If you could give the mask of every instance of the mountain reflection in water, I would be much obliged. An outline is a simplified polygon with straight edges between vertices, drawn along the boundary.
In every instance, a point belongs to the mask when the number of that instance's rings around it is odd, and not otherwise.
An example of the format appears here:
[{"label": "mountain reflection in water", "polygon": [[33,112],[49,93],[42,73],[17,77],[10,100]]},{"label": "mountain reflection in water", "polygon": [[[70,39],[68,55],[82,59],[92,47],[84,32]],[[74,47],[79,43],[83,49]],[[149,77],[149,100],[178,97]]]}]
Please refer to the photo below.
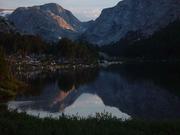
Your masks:
[{"label": "mountain reflection in water", "polygon": [[[62,112],[68,115],[77,115],[81,116],[86,117],[90,115],[94,115],[98,112],[108,112],[117,117],[123,119],[134,118],[149,119],[153,120],[162,119],[173,119],[180,118],[180,97],[176,90],[180,88],[178,84],[173,83],[175,82],[179,83],[179,69],[177,72],[178,67],[174,69],[174,66],[170,65],[166,66],[162,65],[157,66],[157,65],[152,66],[152,65],[141,66],[131,65],[126,65],[124,66],[119,66],[111,67],[106,69],[96,70],[95,69],[79,71],[60,71],[56,73],[50,75],[48,74],[45,78],[41,78],[41,83],[38,84],[43,86],[41,87],[37,86],[37,88],[41,88],[39,94],[31,96],[32,95],[19,95],[16,100],[8,103],[9,109],[17,109],[20,111],[24,111],[32,115],[39,115],[43,117],[51,115],[53,117],[59,116]],[[170,88],[170,82],[174,84]],[[43,84],[43,80],[46,80]],[[50,77],[50,79],[46,78]]]}]

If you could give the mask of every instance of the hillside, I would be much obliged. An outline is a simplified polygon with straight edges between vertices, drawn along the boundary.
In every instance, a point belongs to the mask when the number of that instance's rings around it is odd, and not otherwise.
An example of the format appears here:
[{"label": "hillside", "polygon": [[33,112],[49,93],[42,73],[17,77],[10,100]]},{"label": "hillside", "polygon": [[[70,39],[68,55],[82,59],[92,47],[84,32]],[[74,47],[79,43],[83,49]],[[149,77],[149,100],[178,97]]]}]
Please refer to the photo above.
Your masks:
[{"label": "hillside", "polygon": [[171,23],[166,27],[156,32],[151,36],[147,38],[145,37],[141,37],[138,41],[136,37],[140,37],[138,35],[138,33],[129,34],[129,36],[120,40],[120,41],[114,44],[108,45],[110,46],[105,46],[101,48],[102,50],[103,51],[113,56],[118,56],[122,58],[132,58],[151,59],[155,59],[153,60],[160,59],[180,59],[180,53],[179,55],[180,49],[180,21],[178,20]]},{"label": "hillside", "polygon": [[88,29],[84,35],[84,38],[91,43],[96,44],[100,46],[105,45],[107,45],[111,43],[114,43],[125,37],[128,33],[129,32],[140,32],[142,35],[147,37],[162,28],[166,26],[177,19],[180,18],[180,1],[178,0],[123,0],[118,3],[115,7],[104,9],[101,14],[95,21],[93,26]]}]

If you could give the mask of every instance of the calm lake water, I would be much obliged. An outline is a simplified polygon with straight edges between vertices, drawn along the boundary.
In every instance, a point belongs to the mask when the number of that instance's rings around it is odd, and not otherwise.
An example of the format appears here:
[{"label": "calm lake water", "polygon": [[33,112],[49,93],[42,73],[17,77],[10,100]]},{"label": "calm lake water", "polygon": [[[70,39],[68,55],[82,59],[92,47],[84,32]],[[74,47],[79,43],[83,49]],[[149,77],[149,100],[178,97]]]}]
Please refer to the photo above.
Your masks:
[{"label": "calm lake water", "polygon": [[16,110],[25,112],[31,115],[42,117],[59,117],[63,113],[67,115],[76,115],[84,117],[93,116],[97,113],[109,112],[114,116],[124,119],[137,118],[150,120],[175,119],[180,118],[180,65],[174,64],[144,64],[125,64],[96,69],[72,70],[63,70],[54,72],[38,73],[28,73],[29,78],[26,78],[21,75],[19,77],[29,83],[31,89],[25,93],[17,96],[16,100],[8,102],[8,106],[9,110]]}]

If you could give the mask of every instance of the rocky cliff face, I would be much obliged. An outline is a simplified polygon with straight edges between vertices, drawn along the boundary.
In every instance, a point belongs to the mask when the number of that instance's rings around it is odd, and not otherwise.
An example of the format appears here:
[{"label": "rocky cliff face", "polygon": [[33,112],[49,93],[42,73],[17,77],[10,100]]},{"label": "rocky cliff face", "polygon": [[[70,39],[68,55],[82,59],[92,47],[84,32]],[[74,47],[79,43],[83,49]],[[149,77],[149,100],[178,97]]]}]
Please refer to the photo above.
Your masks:
[{"label": "rocky cliff face", "polygon": [[55,41],[62,37],[65,37],[73,39],[77,37],[79,34],[85,30],[83,23],[78,20],[71,12],[65,9],[59,5],[54,3],[49,3],[51,4],[47,4],[40,6],[26,7],[22,7],[15,10],[8,18],[11,22],[13,22],[17,29],[22,33],[27,34],[38,35],[44,38],[45,40],[50,41]]},{"label": "rocky cliff face", "polygon": [[143,36],[147,36],[152,34],[157,30],[165,26],[178,18],[180,18],[180,1],[178,0],[124,0],[120,2],[115,6],[116,7],[105,9],[103,10],[99,18],[95,21],[93,26],[87,30],[85,34],[84,33],[86,40],[87,40],[92,43],[100,45],[103,45],[118,41],[119,40],[124,37],[128,32],[137,31],[143,34]]}]

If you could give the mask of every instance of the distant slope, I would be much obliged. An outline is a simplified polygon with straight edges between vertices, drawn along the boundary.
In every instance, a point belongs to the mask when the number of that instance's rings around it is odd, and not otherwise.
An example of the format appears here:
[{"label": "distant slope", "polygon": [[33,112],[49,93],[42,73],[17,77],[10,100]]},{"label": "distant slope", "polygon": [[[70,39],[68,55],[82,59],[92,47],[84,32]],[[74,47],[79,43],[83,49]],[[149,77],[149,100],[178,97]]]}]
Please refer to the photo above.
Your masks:
[{"label": "distant slope", "polygon": [[104,9],[101,14],[97,19],[94,24],[93,27],[89,28],[84,35],[87,41],[88,41],[95,44],[102,45],[106,45],[111,43],[116,42],[125,37],[128,32],[132,31],[137,32],[135,31],[141,32],[144,36],[148,36],[152,34],[157,30],[164,27],[178,18],[180,18],[180,1],[178,0],[124,0],[120,2],[114,7],[106,9]]},{"label": "distant slope", "polygon": [[0,16],[5,17],[9,16],[14,10],[12,9],[0,9]]},{"label": "distant slope", "polygon": [[102,47],[101,50],[113,56],[118,56],[122,58],[137,58],[154,60],[163,59],[168,59],[173,60],[180,59],[180,20],[177,20],[167,26],[156,32],[151,36],[147,38],[143,37],[141,39],[137,40],[133,40],[133,36],[134,37],[135,37],[135,33],[134,33],[128,37],[122,39],[118,42],[114,44]]},{"label": "distant slope", "polygon": [[62,37],[66,37],[72,39],[76,38],[79,34],[85,30],[83,23],[78,20],[71,12],[65,9],[59,5],[54,3],[51,3],[40,6],[26,7],[22,7],[17,9],[8,17],[10,21],[14,23],[14,24],[21,33],[27,34],[38,35],[42,37],[44,39],[48,41],[56,41],[60,38]]}]

